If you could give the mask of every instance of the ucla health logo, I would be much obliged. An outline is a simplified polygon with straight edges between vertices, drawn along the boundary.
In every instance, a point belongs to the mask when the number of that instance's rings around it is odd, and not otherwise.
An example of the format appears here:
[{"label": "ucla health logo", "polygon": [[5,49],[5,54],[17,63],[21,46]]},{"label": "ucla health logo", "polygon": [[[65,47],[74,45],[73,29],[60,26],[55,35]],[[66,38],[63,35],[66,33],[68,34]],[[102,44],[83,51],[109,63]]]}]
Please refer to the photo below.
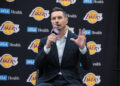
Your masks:
[{"label": "ucla health logo", "polygon": [[37,72],[36,71],[31,74],[30,75],[27,80],[27,82],[29,82],[34,85],[36,85],[36,78]]},{"label": "ucla health logo", "polygon": [[100,52],[101,50],[101,44],[97,44],[93,41],[89,41],[87,44],[87,47],[89,51],[89,54],[92,55],[96,53],[96,52]]},{"label": "ucla health logo", "polygon": [[8,79],[8,75],[0,75],[0,81],[7,81]]},{"label": "ucla health logo", "polygon": [[101,82],[100,77],[101,76],[97,76],[93,73],[89,73],[85,75],[82,81],[84,81],[82,82],[88,86],[94,86],[95,84],[99,84]]},{"label": "ucla health logo", "polygon": [[9,42],[5,41],[0,41],[0,47],[9,47]]},{"label": "ucla health logo", "polygon": [[56,0],[57,3],[59,3],[63,6],[69,6],[71,4],[75,4],[76,2],[76,0]]},{"label": "ucla health logo", "polygon": [[93,4],[93,0],[83,0],[83,3],[86,4]]},{"label": "ucla health logo", "polygon": [[5,0],[8,2],[14,2],[16,0]]},{"label": "ucla health logo", "polygon": [[34,65],[35,61],[35,59],[26,59],[26,65]]},{"label": "ucla health logo", "polygon": [[27,30],[27,32],[31,32],[36,33],[38,32],[38,28],[36,27],[29,27],[28,25]]},{"label": "ucla health logo", "polygon": [[[8,15],[13,14],[22,15],[24,13],[20,10],[13,10],[9,8],[0,8],[0,14],[7,14]],[[11,1],[12,3],[12,0],[9,0],[9,3]]]},{"label": "ucla health logo", "polygon": [[[88,29],[89,30],[85,29],[85,35],[92,35],[92,31]],[[81,32],[83,33],[83,29]]]},{"label": "ucla health logo", "polygon": [[10,14],[10,9],[6,8],[0,8],[0,14]]},{"label": "ucla health logo", "polygon": [[98,4],[104,4],[104,0],[83,0],[83,4],[95,4],[93,3]]},{"label": "ucla health logo", "polygon": [[13,56],[9,54],[5,54],[1,57],[0,58],[0,65],[2,65],[2,67],[7,68],[11,68],[9,67],[16,66],[18,63],[18,57],[13,57]]},{"label": "ucla health logo", "polygon": [[35,7],[37,8],[33,9],[29,16],[29,17],[33,17],[35,20],[40,21],[44,19],[44,18],[48,18],[49,16],[49,10],[45,10],[41,7]]},{"label": "ucla health logo", "polygon": [[19,32],[20,29],[18,24],[14,24],[13,22],[9,21],[5,21],[0,27],[0,31],[1,31],[6,35],[13,35],[11,34]]},{"label": "ucla health logo", "polygon": [[98,21],[101,21],[103,19],[102,14],[103,13],[99,13],[94,10],[90,10],[85,16],[83,20],[87,20],[89,23],[94,24]]},{"label": "ucla health logo", "polygon": [[38,53],[38,48],[40,41],[40,39],[34,39],[36,40],[32,41],[28,48],[28,50],[32,50],[33,52]]}]

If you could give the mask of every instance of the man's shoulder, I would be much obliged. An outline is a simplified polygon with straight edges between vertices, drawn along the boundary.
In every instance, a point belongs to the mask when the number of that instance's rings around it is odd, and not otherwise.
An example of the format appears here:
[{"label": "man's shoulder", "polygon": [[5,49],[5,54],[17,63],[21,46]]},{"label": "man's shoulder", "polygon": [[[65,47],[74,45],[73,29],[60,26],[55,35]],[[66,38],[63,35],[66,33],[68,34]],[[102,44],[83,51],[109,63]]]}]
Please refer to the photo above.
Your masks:
[{"label": "man's shoulder", "polygon": [[78,36],[74,33],[69,30],[68,29],[68,33],[71,37],[76,39]]}]

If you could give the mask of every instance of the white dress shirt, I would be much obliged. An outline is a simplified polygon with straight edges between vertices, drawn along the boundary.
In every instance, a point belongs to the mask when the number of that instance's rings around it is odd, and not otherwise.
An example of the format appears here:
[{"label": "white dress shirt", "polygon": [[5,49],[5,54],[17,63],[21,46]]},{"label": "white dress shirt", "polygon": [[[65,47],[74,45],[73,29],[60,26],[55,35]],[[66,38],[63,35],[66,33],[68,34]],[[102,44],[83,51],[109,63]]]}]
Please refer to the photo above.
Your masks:
[{"label": "white dress shirt", "polygon": [[[63,53],[65,46],[68,33],[68,29],[65,34],[61,39],[57,38],[56,40],[56,44],[57,48],[59,61],[60,65],[61,65],[61,64]],[[82,49],[79,48],[80,52],[83,54],[84,54],[88,51],[87,50],[86,46]],[[46,48],[46,46],[44,46],[44,50],[47,55],[50,51],[52,49],[50,48]],[[59,72],[60,75],[63,73]]]}]

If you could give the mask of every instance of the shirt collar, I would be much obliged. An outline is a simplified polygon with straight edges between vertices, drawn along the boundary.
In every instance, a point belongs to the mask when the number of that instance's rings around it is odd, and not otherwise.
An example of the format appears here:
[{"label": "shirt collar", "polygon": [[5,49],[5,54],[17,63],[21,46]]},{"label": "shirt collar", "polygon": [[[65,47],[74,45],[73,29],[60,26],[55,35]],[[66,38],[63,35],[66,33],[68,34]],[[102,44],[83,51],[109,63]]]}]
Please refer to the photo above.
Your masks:
[{"label": "shirt collar", "polygon": [[68,35],[68,30],[67,30],[64,36],[66,39]]},{"label": "shirt collar", "polygon": [[[66,39],[68,35],[68,30],[66,30],[66,32],[64,36],[63,35],[62,39]],[[59,40],[59,38],[56,39]]]}]

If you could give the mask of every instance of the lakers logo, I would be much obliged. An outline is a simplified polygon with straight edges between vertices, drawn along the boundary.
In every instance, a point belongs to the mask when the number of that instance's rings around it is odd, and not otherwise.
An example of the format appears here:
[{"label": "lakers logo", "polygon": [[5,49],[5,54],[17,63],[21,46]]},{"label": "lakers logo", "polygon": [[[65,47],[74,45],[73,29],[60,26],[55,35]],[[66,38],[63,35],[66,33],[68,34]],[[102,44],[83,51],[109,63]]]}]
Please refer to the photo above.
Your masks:
[{"label": "lakers logo", "polygon": [[96,75],[92,73],[89,73],[85,75],[83,79],[83,83],[84,83],[88,86],[94,86],[95,84],[99,84],[101,82],[100,77],[101,76],[96,76]]},{"label": "lakers logo", "polygon": [[5,0],[8,2],[12,2],[16,0],[14,0]]},{"label": "lakers logo", "polygon": [[48,18],[49,16],[49,11],[47,10],[45,10],[41,7],[37,7],[30,13],[29,17],[33,17],[35,20],[40,21],[44,19],[44,18]]},{"label": "lakers logo", "polygon": [[7,21],[3,23],[0,27],[0,32],[1,30],[4,34],[9,35],[13,35],[11,34],[15,33],[19,32],[19,25],[18,24],[14,24],[14,23],[10,21]]},{"label": "lakers logo", "polygon": [[18,60],[17,62],[18,58],[17,57],[13,57],[9,54],[5,54],[1,57],[0,58],[0,65],[2,65],[2,67],[7,68],[11,68],[9,67],[16,66],[18,64]]},{"label": "lakers logo", "polygon": [[38,48],[40,41],[40,39],[34,39],[36,40],[32,41],[28,48],[28,49],[34,51],[32,52],[38,53]]},{"label": "lakers logo", "polygon": [[93,41],[91,41],[87,43],[87,47],[89,51],[89,54],[92,55],[96,53],[96,52],[100,52],[101,50],[101,44],[97,44]]},{"label": "lakers logo", "polygon": [[64,6],[70,6],[68,5],[72,4],[76,3],[76,0],[58,0],[55,2],[59,3]]},{"label": "lakers logo", "polygon": [[74,27],[69,27],[67,24],[66,27],[68,29],[73,33],[74,33]]},{"label": "lakers logo", "polygon": [[101,21],[103,19],[102,14],[103,13],[98,13],[94,10],[92,10],[88,12],[84,18],[85,21],[86,19],[89,23],[94,24],[98,21]]},{"label": "lakers logo", "polygon": [[27,82],[29,82],[33,84],[34,85],[36,85],[36,78],[37,72],[36,71],[31,74],[30,75],[27,80]]},{"label": "lakers logo", "polygon": [[55,33],[59,34],[59,30],[58,29],[54,29]]}]

